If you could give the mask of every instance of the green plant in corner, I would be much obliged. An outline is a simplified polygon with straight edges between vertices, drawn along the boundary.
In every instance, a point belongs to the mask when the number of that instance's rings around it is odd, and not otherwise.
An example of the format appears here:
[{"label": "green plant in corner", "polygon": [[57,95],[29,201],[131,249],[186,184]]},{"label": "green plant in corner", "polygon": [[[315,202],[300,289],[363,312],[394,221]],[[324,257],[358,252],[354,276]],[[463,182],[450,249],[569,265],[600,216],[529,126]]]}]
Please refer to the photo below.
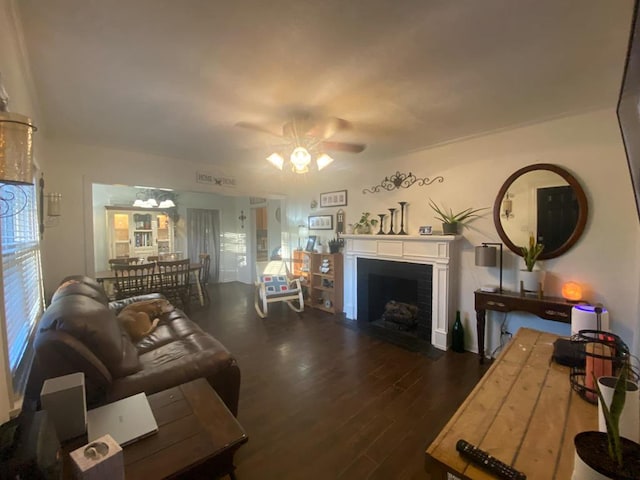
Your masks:
[{"label": "green plant in corner", "polygon": [[543,244],[536,243],[535,238],[531,232],[529,238],[529,243],[528,247],[520,247],[527,270],[531,272],[539,256],[542,252],[544,248]]},{"label": "green plant in corner", "polygon": [[429,205],[436,214],[434,217],[443,223],[448,224],[464,224],[472,219],[480,216],[478,213],[489,208],[490,207],[478,208],[476,209],[470,208],[454,213],[452,209],[447,209],[439,207],[432,199],[429,199]]}]

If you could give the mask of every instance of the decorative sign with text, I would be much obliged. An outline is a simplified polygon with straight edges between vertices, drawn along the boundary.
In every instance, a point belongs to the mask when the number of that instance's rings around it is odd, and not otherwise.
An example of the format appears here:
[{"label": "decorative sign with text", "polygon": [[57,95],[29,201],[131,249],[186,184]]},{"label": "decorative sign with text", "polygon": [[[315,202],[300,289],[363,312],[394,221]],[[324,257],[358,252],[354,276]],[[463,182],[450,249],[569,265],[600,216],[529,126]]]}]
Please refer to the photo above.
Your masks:
[{"label": "decorative sign with text", "polygon": [[228,177],[204,172],[196,172],[196,182],[215,186],[231,188],[236,188],[236,179],[232,177]]}]

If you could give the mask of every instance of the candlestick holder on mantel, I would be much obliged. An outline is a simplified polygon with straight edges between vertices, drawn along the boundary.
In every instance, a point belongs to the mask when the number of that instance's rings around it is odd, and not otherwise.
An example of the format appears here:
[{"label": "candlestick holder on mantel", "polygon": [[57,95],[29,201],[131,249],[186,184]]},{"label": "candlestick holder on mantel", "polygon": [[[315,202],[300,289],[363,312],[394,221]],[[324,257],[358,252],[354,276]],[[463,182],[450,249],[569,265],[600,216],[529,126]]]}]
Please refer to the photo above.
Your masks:
[{"label": "candlestick holder on mantel", "polygon": [[401,202],[397,202],[400,204],[401,208],[401,225],[400,223],[401,228],[399,232],[398,231],[398,235],[407,235],[407,234],[404,230],[404,213],[405,207],[408,203],[409,202],[402,201]]},{"label": "candlestick holder on mantel", "polygon": [[378,214],[378,215],[380,219],[380,225],[379,232],[376,234],[380,235],[384,235],[383,227],[384,223],[384,219],[386,216],[386,214],[382,213],[384,214]]},{"label": "candlestick holder on mantel", "polygon": [[390,228],[388,233],[386,234],[390,235],[394,235],[395,233],[393,229],[394,216],[396,209],[397,208],[389,208],[390,216]]}]

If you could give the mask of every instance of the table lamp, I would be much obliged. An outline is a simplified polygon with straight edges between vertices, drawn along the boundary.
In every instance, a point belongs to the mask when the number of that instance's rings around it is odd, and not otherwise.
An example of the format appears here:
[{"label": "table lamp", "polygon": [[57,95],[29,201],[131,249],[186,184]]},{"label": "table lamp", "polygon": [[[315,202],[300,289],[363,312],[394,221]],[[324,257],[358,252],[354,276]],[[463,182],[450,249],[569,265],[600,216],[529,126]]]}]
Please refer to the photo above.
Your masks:
[{"label": "table lamp", "polygon": [[[500,271],[499,293],[503,293],[502,283],[503,263],[503,247],[502,243],[495,243],[483,242],[482,245],[475,248],[475,266],[495,267],[496,265],[497,248],[495,246],[500,246],[500,261],[499,265]],[[495,287],[489,287],[485,286],[480,289],[486,291],[495,291]]]}]

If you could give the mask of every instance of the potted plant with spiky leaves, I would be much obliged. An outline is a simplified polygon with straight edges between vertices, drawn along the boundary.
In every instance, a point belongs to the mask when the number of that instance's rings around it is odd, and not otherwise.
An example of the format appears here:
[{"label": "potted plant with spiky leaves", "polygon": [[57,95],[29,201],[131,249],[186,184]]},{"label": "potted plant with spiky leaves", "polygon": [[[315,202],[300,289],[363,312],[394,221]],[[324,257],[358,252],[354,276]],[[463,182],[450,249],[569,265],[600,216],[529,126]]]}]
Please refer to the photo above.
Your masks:
[{"label": "potted plant with spiky leaves", "polygon": [[478,213],[489,208],[488,207],[475,209],[470,208],[454,213],[451,208],[447,209],[443,207],[439,207],[432,199],[429,199],[429,205],[435,213],[434,217],[442,222],[443,232],[446,235],[454,235],[459,232],[459,228],[475,218],[480,216]]},{"label": "potted plant with spiky leaves", "polygon": [[520,248],[526,268],[519,271],[519,278],[522,284],[522,288],[526,291],[531,291],[536,292],[541,291],[544,280],[544,276],[545,272],[542,270],[534,270],[535,265],[540,255],[544,249],[544,245],[536,242],[533,233],[530,233],[528,246],[521,246]]},{"label": "potted plant with spiky leaves", "polygon": [[[574,439],[575,450],[575,460],[572,480],[629,479],[640,479],[640,444],[629,439],[620,436],[620,419],[624,408],[629,382],[629,374],[631,370],[628,355],[624,361],[616,381],[611,401],[607,403],[603,395],[599,382],[594,382],[597,386],[598,399],[606,422],[606,432],[587,431],[577,434]],[[634,387],[637,391],[637,383]]]}]

